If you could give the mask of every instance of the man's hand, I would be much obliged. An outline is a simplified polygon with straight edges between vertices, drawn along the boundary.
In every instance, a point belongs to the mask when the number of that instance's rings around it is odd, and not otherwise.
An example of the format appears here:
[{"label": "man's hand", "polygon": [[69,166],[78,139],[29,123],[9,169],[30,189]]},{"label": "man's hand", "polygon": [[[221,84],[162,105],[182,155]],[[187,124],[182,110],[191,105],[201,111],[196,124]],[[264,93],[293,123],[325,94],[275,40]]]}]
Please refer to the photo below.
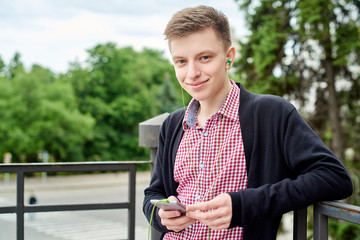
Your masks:
[{"label": "man's hand", "polygon": [[[160,209],[158,213],[159,217],[160,215],[162,225],[166,227],[169,231],[170,230],[177,232],[181,231],[185,228],[194,223],[197,220],[192,219],[185,215],[181,215],[181,212],[176,210],[174,211],[167,211]],[[169,200],[173,200],[178,201],[177,197],[171,196],[167,199]]]},{"label": "man's hand", "polygon": [[186,216],[192,219],[195,219],[208,226],[214,230],[218,230],[227,229],[230,225],[232,217],[232,201],[230,195],[225,193],[219,195],[213,199],[207,202],[199,203],[187,206],[186,209]]}]

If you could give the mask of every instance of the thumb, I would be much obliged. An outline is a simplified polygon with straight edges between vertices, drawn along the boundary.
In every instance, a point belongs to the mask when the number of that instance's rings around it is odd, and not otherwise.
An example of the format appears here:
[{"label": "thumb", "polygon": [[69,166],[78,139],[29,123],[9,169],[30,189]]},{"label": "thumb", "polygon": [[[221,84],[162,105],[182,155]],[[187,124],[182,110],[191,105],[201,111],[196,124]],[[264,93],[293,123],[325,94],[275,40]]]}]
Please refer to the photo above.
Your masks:
[{"label": "thumb", "polygon": [[175,201],[179,202],[179,200],[174,196],[170,196],[166,199],[173,201]]},{"label": "thumb", "polygon": [[211,201],[207,202],[198,203],[190,205],[189,204],[186,208],[186,211],[206,211],[213,208],[211,202]]}]

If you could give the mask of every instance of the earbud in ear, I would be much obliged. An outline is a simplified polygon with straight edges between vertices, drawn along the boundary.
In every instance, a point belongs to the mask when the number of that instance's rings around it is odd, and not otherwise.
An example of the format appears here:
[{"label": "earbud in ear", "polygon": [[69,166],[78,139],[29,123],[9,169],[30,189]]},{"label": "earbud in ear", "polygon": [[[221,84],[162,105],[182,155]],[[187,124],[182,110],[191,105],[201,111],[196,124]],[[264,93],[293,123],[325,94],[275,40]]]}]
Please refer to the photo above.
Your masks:
[{"label": "earbud in ear", "polygon": [[231,64],[231,62],[230,58],[227,58],[227,62],[229,65],[230,67]]}]

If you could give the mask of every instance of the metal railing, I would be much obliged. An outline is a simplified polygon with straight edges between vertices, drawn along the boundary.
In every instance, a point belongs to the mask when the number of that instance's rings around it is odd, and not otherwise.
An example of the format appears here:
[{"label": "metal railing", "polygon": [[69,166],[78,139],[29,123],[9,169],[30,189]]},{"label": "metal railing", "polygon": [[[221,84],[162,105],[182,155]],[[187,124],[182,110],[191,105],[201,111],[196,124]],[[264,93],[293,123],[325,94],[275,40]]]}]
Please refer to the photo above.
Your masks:
[{"label": "metal railing", "polygon": [[[16,231],[17,240],[24,240],[24,213],[44,212],[65,211],[94,210],[117,209],[128,209],[128,240],[135,240],[135,204],[136,170],[136,166],[140,164],[149,164],[149,161],[122,161],[120,162],[97,162],[45,163],[21,164],[1,164],[0,173],[16,173],[16,206],[4,207],[0,207],[0,214],[11,213],[16,213]],[[101,203],[89,204],[77,204],[55,205],[47,205],[25,206],[24,201],[24,179],[25,173],[44,172],[89,172],[100,171],[129,171],[128,186],[128,202]]]},{"label": "metal railing", "polygon": [[[328,240],[328,219],[329,217],[348,222],[351,222],[360,225],[360,207],[344,203],[332,201],[326,201],[315,204],[313,210],[313,240]],[[294,217],[294,233],[293,240],[307,240],[307,209],[303,209],[295,212]]]},{"label": "metal railing", "polygon": [[[2,164],[0,168],[0,173],[15,173],[17,177],[16,186],[17,197],[16,206],[4,207],[0,207],[0,214],[11,213],[16,213],[17,240],[24,240],[24,214],[34,212],[74,211],[85,210],[125,209],[128,209],[128,240],[135,240],[135,204],[136,166],[139,164],[150,164],[152,161],[133,161],[131,162],[94,162],[71,163],[54,163],[14,164]],[[128,187],[129,198],[127,202],[84,204],[48,205],[24,206],[24,177],[25,173],[43,172],[57,172],[110,171],[120,171],[124,170],[129,172]],[[354,223],[360,225],[360,207],[339,202],[327,201],[314,205],[314,224],[313,228],[314,240],[323,240],[328,239],[328,217],[330,217]],[[294,212],[293,240],[307,240],[307,208]],[[152,239],[159,239],[160,235],[155,230],[152,235]]]},{"label": "metal railing", "polygon": [[344,203],[326,201],[328,202],[322,202],[314,205],[314,227],[313,231],[314,235],[314,240],[323,240],[328,239],[328,217],[330,217],[353,223],[360,225],[360,207]]}]

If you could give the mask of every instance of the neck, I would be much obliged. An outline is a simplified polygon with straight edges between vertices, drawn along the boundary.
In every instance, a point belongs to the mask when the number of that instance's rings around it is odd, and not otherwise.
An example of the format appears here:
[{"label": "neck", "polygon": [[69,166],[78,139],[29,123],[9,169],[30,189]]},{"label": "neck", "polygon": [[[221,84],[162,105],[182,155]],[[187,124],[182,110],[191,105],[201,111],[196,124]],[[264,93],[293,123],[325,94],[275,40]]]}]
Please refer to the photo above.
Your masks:
[{"label": "neck", "polygon": [[218,97],[214,97],[214,98],[208,101],[201,101],[200,104],[198,112],[198,123],[200,127],[204,127],[206,121],[218,111],[222,105],[225,100],[227,95],[229,92],[231,88],[231,84],[229,80],[225,83],[223,90],[220,93]]}]

